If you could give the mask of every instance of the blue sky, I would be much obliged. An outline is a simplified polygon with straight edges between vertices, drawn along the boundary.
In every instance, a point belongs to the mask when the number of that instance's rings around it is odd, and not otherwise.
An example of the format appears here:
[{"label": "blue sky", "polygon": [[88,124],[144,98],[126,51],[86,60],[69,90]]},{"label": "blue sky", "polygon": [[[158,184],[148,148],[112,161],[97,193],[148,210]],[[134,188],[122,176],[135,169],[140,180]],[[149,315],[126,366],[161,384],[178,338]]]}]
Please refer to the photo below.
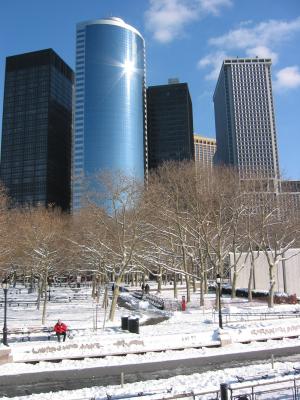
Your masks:
[{"label": "blue sky", "polygon": [[281,170],[286,177],[292,179],[300,179],[300,36],[300,0],[109,0],[0,0],[0,117],[2,122],[3,87],[5,60],[6,56],[52,47],[70,66],[74,68],[75,58],[75,27],[77,22],[109,16],[119,16],[139,30],[146,40],[147,63],[147,85],[165,84],[169,77],[178,77],[181,81],[189,84],[193,104],[195,132],[210,137],[215,137],[214,115],[212,97],[222,58],[229,56],[267,56],[273,59],[272,71],[280,166]]}]

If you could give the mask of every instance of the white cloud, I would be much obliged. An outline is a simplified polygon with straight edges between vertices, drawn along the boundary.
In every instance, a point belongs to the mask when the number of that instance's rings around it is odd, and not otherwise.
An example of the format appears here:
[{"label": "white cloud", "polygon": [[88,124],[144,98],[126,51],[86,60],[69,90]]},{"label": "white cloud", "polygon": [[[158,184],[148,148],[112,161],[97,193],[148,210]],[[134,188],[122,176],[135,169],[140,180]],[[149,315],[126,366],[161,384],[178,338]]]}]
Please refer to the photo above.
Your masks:
[{"label": "white cloud", "polygon": [[289,39],[296,33],[300,31],[300,17],[290,21],[271,20],[264,22],[262,22],[252,27],[244,27],[243,25],[236,29],[230,31],[224,35],[210,39],[209,42],[212,46],[221,47],[227,49],[242,49],[253,48],[259,46],[271,47]]},{"label": "white cloud", "polygon": [[246,55],[249,57],[256,57],[256,56],[260,58],[271,58],[274,65],[278,60],[278,54],[275,52],[274,52],[269,48],[265,46],[257,46],[255,47],[246,49]]},{"label": "white cloud", "polygon": [[145,20],[146,28],[153,33],[154,38],[158,41],[162,43],[170,42],[184,33],[184,29],[186,25],[203,17],[210,14],[214,15],[218,15],[222,6],[229,6],[232,4],[231,0],[150,0],[149,4],[149,8],[145,13]]},{"label": "white cloud", "polygon": [[220,51],[218,52],[210,53],[198,61],[198,65],[197,63],[198,68],[204,68],[208,66],[212,68],[211,69],[209,73],[205,76],[205,79],[210,80],[216,80],[218,77],[223,60],[228,57],[224,52]]},{"label": "white cloud", "polygon": [[271,58],[274,64],[278,61],[279,56],[278,51],[278,46],[284,42],[289,40],[298,32],[300,32],[300,16],[291,21],[271,20],[254,25],[252,21],[246,21],[241,23],[237,29],[231,30],[223,35],[209,39],[209,46],[216,48],[216,52],[211,52],[197,63],[199,67],[211,67],[211,70],[206,77],[208,79],[215,79],[218,75],[216,69],[217,62],[220,68],[221,62],[217,61],[221,53],[230,52],[237,56],[260,57]]},{"label": "white cloud", "polygon": [[172,41],[175,37],[181,35],[184,25],[198,18],[197,13],[192,4],[188,5],[187,3],[180,0],[150,0],[150,8],[145,12],[146,28],[153,32],[154,38],[160,42],[165,43]]},{"label": "white cloud", "polygon": [[202,11],[206,12],[213,15],[219,15],[220,13],[220,8],[226,6],[228,7],[232,5],[232,1],[230,0],[199,0],[200,7]]},{"label": "white cloud", "polygon": [[[210,73],[206,74],[205,79],[210,80],[216,80],[219,74],[223,60],[227,58],[233,57],[221,50],[218,51],[210,53],[198,61],[197,67],[200,68],[210,67]],[[278,58],[277,53],[273,52],[268,48],[264,46],[256,46],[258,47],[246,49],[246,55],[249,57],[254,57],[258,56],[259,57],[272,58],[274,64],[276,63]]]},{"label": "white cloud", "polygon": [[299,67],[297,66],[289,66],[291,67],[286,67],[278,71],[275,75],[274,88],[278,90],[293,89],[299,87],[300,87],[300,74]]}]

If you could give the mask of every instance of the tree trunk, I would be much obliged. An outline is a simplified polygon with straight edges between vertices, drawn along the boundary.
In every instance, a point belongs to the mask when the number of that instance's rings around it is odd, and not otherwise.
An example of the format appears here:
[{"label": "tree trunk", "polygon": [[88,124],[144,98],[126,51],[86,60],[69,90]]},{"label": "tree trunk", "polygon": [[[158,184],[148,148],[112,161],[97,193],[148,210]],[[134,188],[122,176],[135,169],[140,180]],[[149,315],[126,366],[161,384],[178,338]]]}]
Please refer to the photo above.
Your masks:
[{"label": "tree trunk", "polygon": [[254,277],[254,261],[252,253],[251,255],[251,260],[250,271],[248,285],[248,301],[251,302],[253,298],[252,296],[252,292]]},{"label": "tree trunk", "polygon": [[158,285],[157,292],[160,293],[161,293],[162,285],[162,269],[163,268],[159,267],[158,283]]},{"label": "tree trunk", "polygon": [[200,282],[200,307],[203,307],[204,305],[204,281],[202,276],[201,275]]},{"label": "tree trunk", "polygon": [[236,298],[236,291],[237,275],[237,267],[235,263],[234,267],[234,271],[233,273],[232,284],[231,297],[232,299]]},{"label": "tree trunk", "polygon": [[175,272],[174,275],[174,284],[173,282],[174,286],[174,298],[176,298],[177,300],[178,294],[177,281],[177,277]]},{"label": "tree trunk", "polygon": [[[197,272],[197,267],[195,267],[195,265],[193,261],[193,259],[194,258],[190,257],[191,266],[191,270],[192,270],[194,276]],[[196,279],[193,275],[192,279],[193,293],[196,293],[197,290],[196,285]]]},{"label": "tree trunk", "polygon": [[114,284],[114,289],[113,293],[111,306],[110,309],[109,320],[112,321],[114,320],[115,312],[117,304],[117,302],[119,294],[119,285],[120,285],[122,280],[122,276],[120,274]]},{"label": "tree trunk", "polygon": [[40,277],[38,280],[38,289],[37,304],[37,310],[41,309],[40,308],[41,293],[42,291],[42,283]]},{"label": "tree trunk", "polygon": [[197,289],[196,284],[196,280],[194,276],[192,279],[193,288],[193,292],[196,293]]},{"label": "tree trunk", "polygon": [[187,275],[185,275],[186,287],[186,301],[187,303],[191,301],[190,288],[190,277]]},{"label": "tree trunk", "polygon": [[108,288],[106,285],[104,295],[103,297],[102,308],[107,309],[109,301],[108,300]]},{"label": "tree trunk", "polygon": [[[188,304],[191,300],[190,291],[190,277],[186,274],[185,273],[186,291],[186,301]],[[188,265],[185,248],[186,247],[182,246],[182,252],[183,266],[183,270],[186,272],[188,272]]]},{"label": "tree trunk", "polygon": [[204,293],[207,294],[208,294],[208,286],[207,273],[207,269],[205,268],[203,272]]},{"label": "tree trunk", "polygon": [[101,276],[97,275],[96,277],[95,286],[95,296],[97,297],[97,301],[99,301],[100,295],[100,290],[101,280]]},{"label": "tree trunk", "polygon": [[96,292],[96,279],[95,274],[93,274],[92,281],[92,298],[95,298]]},{"label": "tree trunk", "polygon": [[269,291],[268,306],[269,308],[273,308],[274,306],[274,291],[275,287],[274,272],[274,264],[270,264],[272,265],[269,265],[269,269],[270,287]]},{"label": "tree trunk", "polygon": [[200,286],[200,307],[204,306],[204,297],[205,287],[204,276],[203,265],[202,265],[198,267],[199,274]]},{"label": "tree trunk", "polygon": [[44,284],[44,299],[43,303],[42,320],[42,325],[44,325],[46,320],[46,316],[47,302],[47,286],[48,285]]},{"label": "tree trunk", "polygon": [[166,287],[168,283],[168,275],[166,270],[165,273],[163,276],[163,282]]}]

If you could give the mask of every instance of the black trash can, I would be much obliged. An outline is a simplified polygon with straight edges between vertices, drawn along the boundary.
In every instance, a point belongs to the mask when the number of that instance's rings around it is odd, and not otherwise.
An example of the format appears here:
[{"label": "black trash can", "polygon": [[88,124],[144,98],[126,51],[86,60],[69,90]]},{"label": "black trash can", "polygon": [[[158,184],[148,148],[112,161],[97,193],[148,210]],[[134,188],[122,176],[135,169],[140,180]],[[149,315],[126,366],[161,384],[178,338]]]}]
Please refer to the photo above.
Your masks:
[{"label": "black trash can", "polygon": [[128,330],[128,323],[129,317],[127,316],[122,316],[121,319],[121,329],[124,330]]},{"label": "black trash can", "polygon": [[128,328],[129,332],[139,334],[139,318],[129,318],[128,321]]},{"label": "black trash can", "polygon": [[[228,385],[227,383],[223,383],[221,384],[220,385],[220,392],[221,400],[228,400]],[[238,398],[240,399],[244,398],[239,396]]]}]

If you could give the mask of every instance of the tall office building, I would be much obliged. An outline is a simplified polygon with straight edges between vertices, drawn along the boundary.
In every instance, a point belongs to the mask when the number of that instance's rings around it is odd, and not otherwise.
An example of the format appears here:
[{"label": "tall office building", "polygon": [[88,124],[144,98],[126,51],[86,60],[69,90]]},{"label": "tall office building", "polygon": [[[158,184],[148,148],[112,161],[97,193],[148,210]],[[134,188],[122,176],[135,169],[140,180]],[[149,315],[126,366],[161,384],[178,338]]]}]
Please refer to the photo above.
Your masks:
[{"label": "tall office building", "polygon": [[35,205],[39,204],[43,205],[54,204],[67,211],[70,207],[71,181],[72,92],[73,88],[73,72],[63,60],[51,49],[44,50],[7,57],[6,64],[1,155],[1,180],[7,188],[13,202],[20,205],[30,204]]},{"label": "tall office building", "polygon": [[212,138],[209,138],[203,137],[197,134],[194,134],[194,141],[195,157],[195,161],[196,167],[204,167],[202,166],[208,167],[212,167],[213,165],[213,161],[216,150],[216,140]]},{"label": "tall office building", "polygon": [[148,160],[149,168],[156,168],[165,161],[171,161],[194,160],[194,154],[193,123],[192,104],[187,83],[178,83],[177,80],[172,80],[170,84],[148,87],[147,92],[147,115],[148,127],[147,131],[148,139]]},{"label": "tall office building", "polygon": [[146,95],[145,88],[145,50],[144,39],[138,31],[119,18],[113,17],[80,23],[77,26],[76,51],[76,63],[75,132],[73,144],[73,209],[80,208],[83,191],[82,180],[93,176],[102,170],[115,171],[121,171],[124,175],[132,176],[140,180],[144,180],[144,152],[146,131],[145,126]]},{"label": "tall office building", "polygon": [[271,76],[271,59],[241,59],[237,58],[224,60],[220,73],[214,95],[215,120],[217,144],[217,150],[215,159],[217,163],[236,166],[242,178],[252,178],[258,175],[274,182],[279,180],[279,167],[275,123]]}]

